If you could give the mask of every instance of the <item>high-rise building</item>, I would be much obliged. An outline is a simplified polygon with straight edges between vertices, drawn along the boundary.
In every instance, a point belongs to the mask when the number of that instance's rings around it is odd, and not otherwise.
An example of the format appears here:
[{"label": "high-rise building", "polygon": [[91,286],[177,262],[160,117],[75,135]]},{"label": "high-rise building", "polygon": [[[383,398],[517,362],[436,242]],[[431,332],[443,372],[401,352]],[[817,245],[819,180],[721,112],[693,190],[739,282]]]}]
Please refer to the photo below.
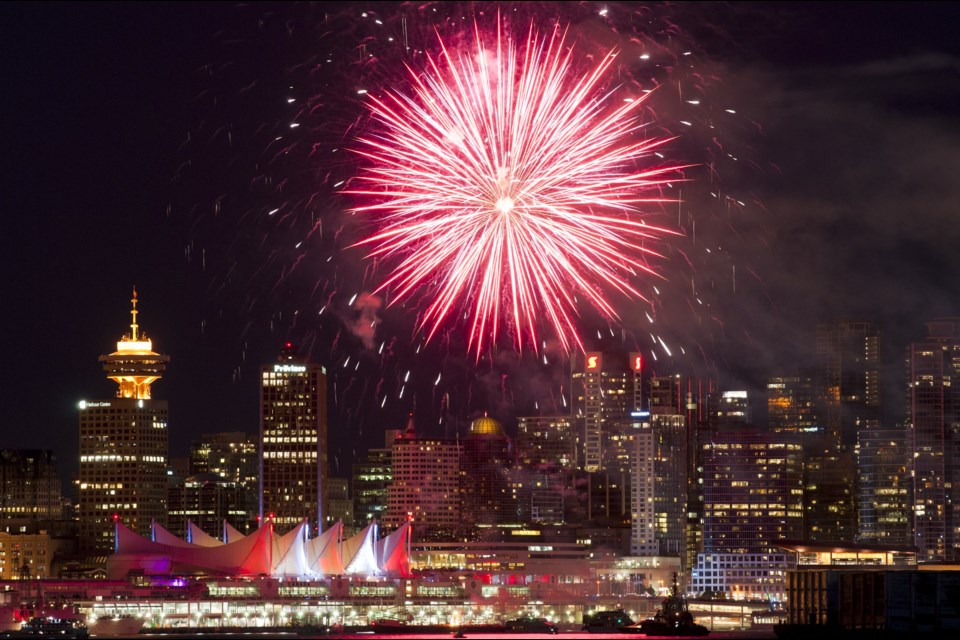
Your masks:
[{"label": "high-rise building", "polygon": [[858,537],[858,506],[863,502],[859,496],[856,447],[860,430],[879,430],[881,417],[879,331],[873,322],[843,319],[832,323],[819,324],[817,328],[815,352],[814,405],[815,425],[806,441],[808,451],[805,478],[807,504],[805,508],[805,538],[812,541],[853,543]]},{"label": "high-rise building", "polygon": [[14,450],[0,450],[0,529],[14,522],[59,520],[64,517],[64,500],[56,467],[56,458],[51,450],[26,449]]},{"label": "high-rise building", "polygon": [[954,562],[960,559],[960,473],[960,359],[960,318],[942,318],[927,323],[928,336],[923,341],[910,345],[907,350],[907,425],[911,436],[914,514],[914,544],[918,549],[918,562]]},{"label": "high-rise building", "polygon": [[518,462],[516,477],[519,494],[521,519],[526,522],[537,523],[562,524],[565,520],[566,499],[572,492],[572,484],[577,462],[576,449],[576,435],[572,416],[568,415],[553,416],[523,416],[518,418],[517,452]]},{"label": "high-rise building", "polygon": [[388,529],[395,529],[407,521],[413,521],[421,536],[437,534],[441,536],[458,528],[461,524],[460,473],[461,445],[455,441],[437,439],[417,436],[411,415],[406,430],[393,442],[391,454],[393,480],[388,491],[388,503],[383,525]]},{"label": "high-rise building", "polygon": [[641,408],[641,363],[639,354],[632,354],[626,359],[623,354],[606,354],[598,352],[587,352],[584,357],[583,366],[574,370],[572,377],[573,401],[573,416],[580,424],[581,441],[580,452],[582,469],[590,473],[608,469],[610,458],[621,461],[626,470],[630,467],[631,451],[627,448],[619,452],[609,445],[628,427],[630,413]]},{"label": "high-rise building", "polygon": [[912,507],[910,500],[910,449],[908,445],[907,431],[902,425],[894,428],[878,429],[862,429],[859,434],[857,453],[859,474],[859,527],[858,544],[884,546],[913,546],[911,525]]},{"label": "high-rise building", "polygon": [[353,501],[349,495],[349,480],[345,478],[330,477],[327,482],[328,504],[328,512],[326,516],[325,529],[338,521],[342,521],[345,530],[350,531],[354,530],[354,508]]},{"label": "high-rise building", "polygon": [[391,448],[394,440],[401,434],[400,430],[387,430],[385,434],[385,447],[369,450],[361,461],[353,465],[353,491],[354,521],[357,526],[363,527],[373,519],[382,521],[387,508],[388,490],[392,482]]},{"label": "high-rise building", "polygon": [[166,523],[167,506],[168,402],[152,398],[151,385],[162,376],[170,357],[152,351],[152,341],[138,328],[137,294],[133,291],[130,332],[119,340],[116,351],[99,358],[108,377],[119,385],[115,399],[96,401],[81,401],[79,407],[79,526],[81,551],[109,553],[114,549],[114,522],[115,518],[142,535],[149,535],[152,521]]},{"label": "high-rise building", "polygon": [[685,555],[688,496],[687,469],[688,445],[686,438],[686,418],[682,415],[659,414],[649,416],[653,440],[653,474],[655,486],[654,499],[654,528],[657,547],[656,555],[681,557]]},{"label": "high-rise building", "polygon": [[809,376],[799,375],[776,376],[768,379],[767,392],[768,425],[774,433],[790,433],[797,434],[805,441],[815,428],[813,379]]},{"label": "high-rise building", "polygon": [[248,490],[236,482],[213,472],[202,472],[183,477],[172,478],[168,491],[168,510],[167,529],[181,538],[187,539],[191,536],[188,525],[190,521],[206,533],[218,539],[224,540],[224,522],[228,523],[243,534],[252,533],[256,528],[256,511],[249,511]]},{"label": "high-rise building", "polygon": [[718,430],[709,442],[703,443],[704,519],[703,548],[691,572],[691,588],[696,592],[712,592],[736,599],[782,599],[785,595],[785,575],[791,561],[778,545],[780,541],[800,539],[803,529],[802,445],[797,437],[789,434],[777,434],[755,428]]},{"label": "high-rise building", "polygon": [[634,451],[631,490],[631,556],[657,556],[659,549],[656,528],[656,498],[658,486],[656,474],[656,452],[655,437],[650,420],[643,420],[650,417],[637,412],[635,416],[638,427],[633,441]]},{"label": "high-rise building", "polygon": [[461,481],[460,486],[462,499],[461,516],[465,525],[496,525],[520,522],[518,494],[513,478],[516,464],[513,444],[504,432],[503,425],[495,419],[485,415],[472,421],[467,435],[462,444],[462,456],[460,464]]},{"label": "high-rise building", "polygon": [[299,353],[292,343],[287,342],[276,362],[261,368],[260,393],[260,518],[270,517],[281,532],[290,529],[306,518],[314,534],[324,526],[327,500],[326,485],[328,464],[327,447],[327,389],[325,368],[310,361]]},{"label": "high-rise building", "polygon": [[[188,472],[184,476],[202,478],[206,474],[212,474],[218,478],[217,486],[228,502],[227,513],[224,517],[234,528],[245,533],[255,528],[259,509],[259,446],[256,437],[244,432],[221,432],[203,434],[191,443]],[[219,537],[223,527],[221,522],[212,530],[206,532]]]}]

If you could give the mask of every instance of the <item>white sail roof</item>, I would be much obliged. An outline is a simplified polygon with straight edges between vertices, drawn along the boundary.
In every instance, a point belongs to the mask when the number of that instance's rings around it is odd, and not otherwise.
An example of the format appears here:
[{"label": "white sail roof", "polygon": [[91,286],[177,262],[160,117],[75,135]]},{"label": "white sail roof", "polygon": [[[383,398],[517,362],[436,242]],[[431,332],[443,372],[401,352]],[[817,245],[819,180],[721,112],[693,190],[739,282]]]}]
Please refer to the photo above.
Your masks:
[{"label": "white sail roof", "polygon": [[236,529],[225,520],[224,521],[224,531],[226,540],[224,541],[228,544],[244,539],[245,535]]},{"label": "white sail roof", "polygon": [[308,572],[308,566],[305,547],[309,524],[305,519],[293,529],[281,536],[273,535],[272,540],[272,567],[271,574],[276,577],[289,576],[306,576]]},{"label": "white sail roof", "polygon": [[153,541],[157,543],[178,547],[182,547],[187,548],[192,546],[190,543],[180,538],[154,521],[151,521],[151,536]]},{"label": "white sail roof", "polygon": [[376,552],[376,524],[374,520],[358,534],[342,542],[341,550],[345,573],[352,574],[376,575],[379,571]]},{"label": "white sail roof", "polygon": [[204,547],[214,547],[223,545],[224,542],[206,533],[191,521],[188,521],[188,539],[192,544]]},{"label": "white sail roof", "polygon": [[333,575],[340,575],[344,573],[341,552],[341,541],[343,529],[343,524],[341,519],[320,535],[308,541],[307,546],[307,552],[308,570],[313,574],[322,576]]},{"label": "white sail roof", "polygon": [[411,526],[408,520],[391,534],[377,542],[377,554],[380,570],[388,575],[402,577],[411,577],[410,562],[408,551],[411,533]]}]

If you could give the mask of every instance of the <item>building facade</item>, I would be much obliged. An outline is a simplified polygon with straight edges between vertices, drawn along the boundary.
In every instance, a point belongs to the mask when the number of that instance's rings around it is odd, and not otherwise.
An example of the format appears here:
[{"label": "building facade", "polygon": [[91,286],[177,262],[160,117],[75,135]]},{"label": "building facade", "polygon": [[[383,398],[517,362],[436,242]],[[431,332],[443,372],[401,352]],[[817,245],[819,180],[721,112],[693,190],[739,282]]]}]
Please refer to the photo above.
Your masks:
[{"label": "building facade", "polygon": [[260,519],[269,517],[281,532],[290,529],[306,518],[313,534],[323,528],[326,510],[327,448],[327,388],[325,367],[309,361],[288,341],[275,363],[261,367],[260,394]]},{"label": "building facade", "polygon": [[927,323],[928,336],[921,342],[910,345],[907,350],[907,419],[912,455],[914,518],[914,544],[918,549],[918,562],[954,562],[960,559],[960,508],[956,507],[960,492],[958,472],[960,468],[960,318],[944,318]]},{"label": "building facade", "polygon": [[130,332],[122,337],[115,352],[99,358],[107,377],[118,385],[116,397],[110,400],[81,401],[79,405],[79,517],[80,549],[85,552],[106,553],[114,549],[114,521],[118,520],[143,535],[149,534],[152,521],[166,523],[167,508],[168,402],[152,399],[151,385],[161,378],[170,357],[152,351],[152,342],[139,328],[137,321],[137,294],[133,291]]},{"label": "building facade", "polygon": [[460,464],[462,446],[454,441],[419,437],[415,430],[412,415],[405,430],[394,442],[391,448],[391,457],[393,480],[388,490],[387,509],[384,518],[384,526],[388,529],[395,529],[407,521],[412,521],[417,531],[429,536],[431,531],[441,535],[461,527]]},{"label": "building facade", "polygon": [[61,489],[61,484],[57,474],[56,459],[51,450],[26,449],[8,450],[0,450],[0,529],[19,521],[44,521],[59,520],[64,517],[64,500]]}]

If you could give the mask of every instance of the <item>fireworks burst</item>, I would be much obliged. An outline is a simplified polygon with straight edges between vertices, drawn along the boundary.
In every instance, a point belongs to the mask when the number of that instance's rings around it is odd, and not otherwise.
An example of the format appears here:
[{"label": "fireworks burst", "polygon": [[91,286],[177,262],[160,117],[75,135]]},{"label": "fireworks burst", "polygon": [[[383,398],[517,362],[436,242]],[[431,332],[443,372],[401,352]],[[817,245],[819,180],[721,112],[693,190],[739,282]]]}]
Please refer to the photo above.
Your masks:
[{"label": "fireworks burst", "polygon": [[619,318],[607,294],[610,290],[645,300],[630,280],[640,273],[654,274],[647,258],[660,256],[648,245],[672,231],[645,223],[641,205],[664,202],[662,186],[677,179],[680,166],[650,166],[656,149],[670,139],[645,137],[636,111],[647,93],[626,98],[621,105],[613,104],[613,92],[602,87],[616,54],[612,51],[584,74],[577,74],[562,30],[542,38],[532,26],[520,46],[498,26],[492,48],[487,46],[479,28],[475,28],[474,49],[454,51],[441,40],[439,56],[429,56],[422,74],[410,69],[412,93],[388,92],[382,97],[369,95],[369,108],[380,129],[362,139],[358,152],[370,162],[361,175],[363,186],[348,191],[372,201],[355,209],[376,221],[379,230],[357,244],[371,247],[368,256],[396,264],[377,291],[390,291],[393,305],[419,294],[428,300],[418,324],[430,340],[449,316],[463,315],[469,327],[469,346],[478,356],[507,325],[521,350],[525,337],[536,348],[544,324],[566,351],[583,348],[576,323],[580,296],[607,318]]}]

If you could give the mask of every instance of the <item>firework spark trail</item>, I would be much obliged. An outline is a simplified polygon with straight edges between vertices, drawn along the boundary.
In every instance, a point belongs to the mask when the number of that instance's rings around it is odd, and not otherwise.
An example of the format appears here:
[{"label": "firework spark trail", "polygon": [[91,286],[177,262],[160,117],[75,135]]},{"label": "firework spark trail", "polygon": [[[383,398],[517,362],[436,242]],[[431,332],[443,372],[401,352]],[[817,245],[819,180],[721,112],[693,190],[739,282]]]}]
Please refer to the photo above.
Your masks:
[{"label": "firework spark trail", "polygon": [[392,290],[392,305],[425,290],[432,295],[417,324],[429,341],[452,312],[461,305],[470,308],[469,346],[479,357],[486,343],[495,341],[505,317],[512,324],[518,350],[526,336],[536,348],[539,320],[543,317],[566,351],[583,348],[575,321],[578,293],[605,317],[619,318],[604,291],[611,290],[644,299],[627,278],[638,271],[653,274],[645,259],[659,255],[645,244],[673,231],[645,224],[639,205],[669,201],[659,195],[661,186],[677,179],[681,166],[660,166],[638,170],[666,139],[643,138],[635,112],[645,96],[625,100],[622,106],[608,108],[613,93],[599,89],[616,55],[605,55],[590,73],[575,78],[571,53],[559,28],[543,40],[531,25],[523,52],[498,27],[493,52],[486,47],[479,28],[475,28],[475,51],[454,52],[441,41],[439,58],[429,57],[422,75],[411,69],[412,95],[389,91],[382,99],[369,94],[369,108],[382,130],[362,138],[358,153],[371,162],[360,177],[367,185],[346,192],[374,201],[355,210],[379,222],[379,232],[356,244],[372,246],[368,257],[387,258],[400,262],[376,291]]}]

